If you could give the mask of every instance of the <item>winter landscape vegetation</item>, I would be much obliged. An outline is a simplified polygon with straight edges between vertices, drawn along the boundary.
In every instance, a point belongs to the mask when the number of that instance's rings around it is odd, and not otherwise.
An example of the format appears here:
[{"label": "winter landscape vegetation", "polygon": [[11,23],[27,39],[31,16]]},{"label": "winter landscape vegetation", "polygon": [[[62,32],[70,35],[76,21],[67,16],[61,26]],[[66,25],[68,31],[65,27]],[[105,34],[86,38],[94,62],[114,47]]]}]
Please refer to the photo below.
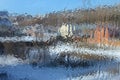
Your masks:
[{"label": "winter landscape vegetation", "polygon": [[115,5],[111,5],[107,6],[106,5],[98,6],[94,8],[80,8],[64,10],[59,11],[55,11],[41,15],[34,15],[26,13],[22,14],[16,13],[12,13],[6,10],[0,11],[0,80],[120,80],[120,4]]}]

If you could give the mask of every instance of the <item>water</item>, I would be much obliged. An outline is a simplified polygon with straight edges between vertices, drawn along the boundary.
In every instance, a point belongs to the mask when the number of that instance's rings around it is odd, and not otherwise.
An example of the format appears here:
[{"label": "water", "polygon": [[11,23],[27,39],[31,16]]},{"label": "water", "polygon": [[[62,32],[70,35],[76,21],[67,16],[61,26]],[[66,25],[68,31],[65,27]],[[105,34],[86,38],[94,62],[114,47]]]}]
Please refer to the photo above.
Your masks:
[{"label": "water", "polygon": [[[44,55],[44,58],[40,59],[37,58],[40,57],[37,53],[37,49],[32,48],[29,53],[29,57],[26,57],[29,59],[22,60],[21,58],[17,58],[13,56],[9,55],[5,56],[4,55],[0,57],[0,80],[119,80],[120,78],[120,60],[119,55],[120,53],[119,48],[113,49],[101,49],[103,48],[95,49],[83,48],[74,48],[68,44],[69,45],[58,45],[55,47],[49,47],[49,49],[43,49],[45,50],[40,49],[40,52],[44,53],[47,52],[47,54],[48,54],[49,51],[49,55],[48,55]],[[46,64],[43,64],[44,63]]]},{"label": "water", "polygon": [[[9,66],[1,67],[0,70],[1,74],[0,75],[2,75],[2,73],[7,73],[6,80],[119,80],[120,76],[119,77],[120,73],[120,67],[119,63],[113,62],[109,63],[104,65],[105,64],[101,64],[95,66],[83,67],[72,68],[70,67],[40,67],[38,66],[34,67],[28,64],[25,64],[13,66]],[[1,78],[2,80],[2,77]]]}]

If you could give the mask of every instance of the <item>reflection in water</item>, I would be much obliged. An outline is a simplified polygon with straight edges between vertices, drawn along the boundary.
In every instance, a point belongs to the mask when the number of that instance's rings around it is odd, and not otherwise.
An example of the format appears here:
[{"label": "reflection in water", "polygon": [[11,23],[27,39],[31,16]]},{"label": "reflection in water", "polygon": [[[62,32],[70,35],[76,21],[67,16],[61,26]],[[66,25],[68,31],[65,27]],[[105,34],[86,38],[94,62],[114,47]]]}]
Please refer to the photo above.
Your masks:
[{"label": "reflection in water", "polygon": [[71,46],[62,45],[60,46],[61,47],[57,46],[53,48],[36,48],[34,47],[30,48],[27,50],[25,55],[26,59],[22,59],[14,57],[9,55],[0,57],[0,80],[40,80],[119,80],[120,76],[120,66],[119,53],[119,49],[114,50],[106,49],[107,50],[103,49],[99,48],[100,49],[92,49],[80,47],[81,48],[74,48]]},{"label": "reflection in water", "polygon": [[9,65],[8,66],[0,67],[0,79],[5,80],[40,80],[38,79],[47,80],[119,80],[120,76],[119,77],[120,73],[120,62],[118,61],[113,60],[109,61],[97,61],[99,62],[95,63],[95,65],[93,61],[93,65],[89,65],[88,67],[78,66],[79,67],[74,67],[74,68],[70,66],[64,67],[66,66],[49,66],[39,67],[39,65],[35,67],[34,65],[34,67],[30,65],[25,63],[13,66]]},{"label": "reflection in water", "polygon": [[[120,78],[119,74],[120,76],[120,71],[119,73],[120,69],[120,64],[119,66],[120,63],[113,62],[109,64],[100,64],[97,66],[92,67],[90,68],[89,66],[90,70],[88,69],[86,73],[85,74],[81,74],[81,73],[77,75],[75,74],[72,78],[72,79],[79,80],[98,80],[96,79],[103,80],[118,80]],[[84,70],[86,70],[85,68]]]}]

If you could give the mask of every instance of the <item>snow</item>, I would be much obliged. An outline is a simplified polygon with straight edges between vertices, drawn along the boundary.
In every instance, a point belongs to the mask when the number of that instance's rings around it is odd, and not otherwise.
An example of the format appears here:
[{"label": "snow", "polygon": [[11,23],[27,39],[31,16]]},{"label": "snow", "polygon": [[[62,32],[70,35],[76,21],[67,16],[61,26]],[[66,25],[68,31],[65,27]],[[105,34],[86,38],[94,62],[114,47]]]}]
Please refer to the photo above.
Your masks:
[{"label": "snow", "polygon": [[25,41],[23,42],[28,41],[35,41],[36,39],[36,38],[29,36],[16,37],[18,36],[14,37],[0,37],[0,41],[3,42],[12,41],[14,42]]},{"label": "snow", "polygon": [[67,44],[58,44],[58,45],[54,47],[52,46],[49,48],[50,52],[51,55],[58,54],[62,52],[76,52],[82,54],[94,54],[106,56],[111,57],[116,57],[116,59],[119,59],[120,55],[120,48],[108,49],[104,49],[100,48],[96,49],[97,48],[94,49],[82,47],[81,48],[77,48],[73,46],[68,45],[70,44],[65,45]]},{"label": "snow", "polygon": [[19,36],[13,37],[0,37],[0,42],[12,41],[13,42],[20,42],[21,41],[26,42],[27,41],[28,42],[37,41],[35,40],[40,41],[45,41],[49,40],[51,36],[56,37],[57,36],[57,32],[56,34],[44,33],[44,37],[42,38],[38,38],[31,36],[27,36],[17,37]]}]

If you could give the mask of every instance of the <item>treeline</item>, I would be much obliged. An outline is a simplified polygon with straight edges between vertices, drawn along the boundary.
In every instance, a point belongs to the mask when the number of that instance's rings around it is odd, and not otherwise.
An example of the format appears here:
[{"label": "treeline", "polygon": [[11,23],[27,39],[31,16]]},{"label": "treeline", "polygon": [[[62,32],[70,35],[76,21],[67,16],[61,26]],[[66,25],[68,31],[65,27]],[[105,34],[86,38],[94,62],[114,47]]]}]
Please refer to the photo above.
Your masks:
[{"label": "treeline", "polygon": [[41,16],[37,17],[39,16],[34,17],[30,15],[25,16],[21,15],[17,16],[17,19],[16,19],[18,22],[20,26],[24,26],[38,24],[43,24],[45,26],[51,25],[52,26],[58,26],[62,24],[63,23],[71,23],[75,24],[88,23],[98,23],[103,22],[112,23],[118,25],[120,25],[120,5],[116,5],[118,6],[105,6],[99,7],[92,9],[93,8],[87,9],[80,9],[70,10],[66,10],[62,11],[54,12],[44,15],[46,16]]}]

